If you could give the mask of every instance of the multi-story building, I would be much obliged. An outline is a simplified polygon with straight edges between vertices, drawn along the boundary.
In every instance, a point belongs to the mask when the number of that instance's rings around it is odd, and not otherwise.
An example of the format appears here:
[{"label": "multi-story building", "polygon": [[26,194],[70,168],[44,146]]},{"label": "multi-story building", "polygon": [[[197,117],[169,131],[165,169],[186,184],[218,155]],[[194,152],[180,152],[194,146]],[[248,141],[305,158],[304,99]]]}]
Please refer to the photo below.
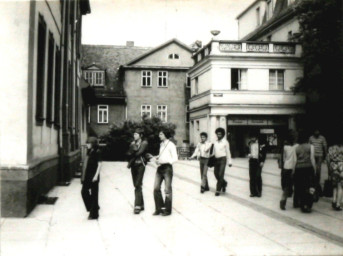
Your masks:
[{"label": "multi-story building", "polygon": [[84,79],[88,82],[95,92],[95,98],[91,105],[89,104],[87,112],[87,121],[90,132],[97,136],[101,136],[108,131],[110,125],[114,123],[120,123],[126,119],[126,106],[127,98],[123,86],[122,78],[119,73],[119,67],[125,64],[150,50],[150,48],[144,47],[136,47],[132,41],[128,41],[126,46],[96,45],[82,45],[82,51],[83,55],[82,60],[82,66]]},{"label": "multi-story building", "polygon": [[175,138],[179,146],[188,141],[188,126],[187,113],[189,92],[190,90],[187,75],[187,71],[193,66],[192,51],[189,47],[176,39],[172,39],[140,56],[121,67],[123,74],[123,83],[127,98],[127,114],[126,119],[133,120],[140,120],[144,116],[150,117],[157,116],[163,121],[173,123],[177,126]]},{"label": "multi-story building", "polygon": [[195,66],[188,71],[191,82],[190,117],[190,142],[196,144],[199,140],[199,133],[203,131],[208,132],[210,140],[215,140],[215,128],[222,127],[230,134],[228,138],[230,142],[233,156],[238,157],[245,156],[249,136],[251,132],[256,132],[268,139],[270,152],[276,152],[280,142],[280,138],[285,134],[287,130],[295,128],[297,116],[304,113],[305,95],[293,93],[292,88],[303,72],[302,66],[299,60],[301,55],[301,45],[292,43],[250,42],[213,40],[194,54]]},{"label": "multi-story building", "polygon": [[256,0],[240,14],[237,16],[238,24],[238,36],[239,40],[254,41],[294,41],[299,31],[299,24],[294,7],[295,0]]},{"label": "multi-story building", "polygon": [[31,1],[6,1],[1,3],[0,10],[2,21],[0,49],[2,58],[1,69],[3,73],[2,90],[0,105],[1,120],[0,135],[1,213],[3,217],[12,216],[21,217],[26,216],[34,207],[41,195],[45,195],[56,183],[67,184],[80,166],[80,134],[85,132],[81,119],[81,86],[80,53],[82,15],[90,12],[89,0],[49,1]]}]

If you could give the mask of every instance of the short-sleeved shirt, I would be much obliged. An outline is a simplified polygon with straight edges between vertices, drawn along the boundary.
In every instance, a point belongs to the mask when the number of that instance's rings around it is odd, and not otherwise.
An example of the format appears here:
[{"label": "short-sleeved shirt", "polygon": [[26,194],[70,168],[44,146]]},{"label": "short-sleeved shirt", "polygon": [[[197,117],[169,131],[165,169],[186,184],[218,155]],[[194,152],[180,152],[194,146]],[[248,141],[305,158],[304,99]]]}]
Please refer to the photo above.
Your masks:
[{"label": "short-sleeved shirt", "polygon": [[326,140],[324,136],[320,135],[317,139],[315,136],[311,136],[308,142],[314,146],[314,152],[315,156],[324,156],[324,150],[327,146],[327,144]]}]

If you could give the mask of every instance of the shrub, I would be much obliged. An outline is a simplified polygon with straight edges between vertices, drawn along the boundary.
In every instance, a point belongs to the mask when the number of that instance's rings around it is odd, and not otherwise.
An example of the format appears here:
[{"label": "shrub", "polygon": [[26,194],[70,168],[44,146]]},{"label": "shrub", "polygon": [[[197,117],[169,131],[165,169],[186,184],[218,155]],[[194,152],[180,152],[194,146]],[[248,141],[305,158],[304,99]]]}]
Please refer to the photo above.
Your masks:
[{"label": "shrub", "polygon": [[127,161],[126,152],[128,151],[130,143],[133,141],[133,134],[137,128],[143,129],[145,138],[149,144],[148,152],[154,155],[158,155],[160,142],[158,134],[161,129],[166,129],[170,132],[172,136],[171,140],[174,141],[173,137],[175,136],[176,125],[169,123],[164,123],[157,117],[152,118],[143,118],[143,120],[139,122],[131,121],[126,121],[120,124],[112,124],[110,127],[108,132],[100,138],[102,143],[106,144],[102,151],[103,157],[104,160],[119,161]]}]

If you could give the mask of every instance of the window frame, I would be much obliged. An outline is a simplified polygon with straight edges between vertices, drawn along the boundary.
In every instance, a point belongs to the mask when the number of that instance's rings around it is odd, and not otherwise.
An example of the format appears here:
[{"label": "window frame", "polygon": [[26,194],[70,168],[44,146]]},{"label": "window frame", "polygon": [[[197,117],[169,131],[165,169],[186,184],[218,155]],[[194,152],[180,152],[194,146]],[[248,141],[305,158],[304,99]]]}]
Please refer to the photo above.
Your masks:
[{"label": "window frame", "polygon": [[[150,70],[142,70],[141,73],[141,87],[144,88],[151,88],[152,86],[152,71]],[[146,79],[149,78],[149,85],[144,85],[144,79]],[[149,75],[144,75],[144,72],[149,72]]]},{"label": "window frame", "polygon": [[144,104],[142,105],[141,106],[141,118],[143,118],[143,113],[144,113],[148,112],[148,111],[144,110],[146,111],[143,111],[143,107],[149,107],[149,114],[149,118],[153,117],[152,116],[152,106],[150,105]]},{"label": "window frame", "polygon": [[[168,71],[158,71],[157,74],[157,87],[160,88],[167,88],[168,86],[168,78],[169,76]],[[160,79],[162,79],[162,85],[160,85]],[[165,85],[163,85],[164,83],[164,79],[165,81]],[[163,73],[165,73],[165,77],[163,74]],[[161,76],[160,73],[162,73],[162,74]]]},{"label": "window frame", "polygon": [[[109,122],[109,105],[97,105],[97,123],[100,124],[108,124]],[[104,117],[104,116],[106,116],[106,121]],[[101,109],[102,107],[106,107],[102,109]],[[101,117],[103,118],[100,118]]]},{"label": "window frame", "polygon": [[[281,69],[269,69],[269,90],[272,91],[284,91],[285,89],[285,70]],[[271,75],[274,71],[275,78],[274,79],[275,84],[274,85],[271,84]],[[282,83],[279,88],[279,73],[282,73]],[[275,86],[273,87],[271,86]]]},{"label": "window frame", "polygon": [[[156,114],[157,112],[157,117],[159,117],[162,121],[163,122],[168,122],[168,106],[166,105],[157,105],[156,110],[157,110]],[[163,118],[158,114],[160,113],[165,113],[165,120],[163,120]],[[159,110],[159,107],[163,108],[164,106],[165,108],[166,109]]]},{"label": "window frame", "polygon": [[[244,68],[232,68],[231,71],[231,90],[234,91],[242,91],[247,90],[248,80],[248,69]],[[237,89],[233,89],[232,77],[233,77],[232,73],[234,72],[237,71],[237,83],[238,87]],[[242,73],[245,73],[245,84],[244,82],[245,88],[242,88]]]},{"label": "window frame", "polygon": [[[105,83],[105,72],[102,70],[84,70],[84,78],[91,86],[96,87],[104,87]],[[98,84],[97,79],[97,73],[98,75],[101,74],[100,79],[101,80]]]}]

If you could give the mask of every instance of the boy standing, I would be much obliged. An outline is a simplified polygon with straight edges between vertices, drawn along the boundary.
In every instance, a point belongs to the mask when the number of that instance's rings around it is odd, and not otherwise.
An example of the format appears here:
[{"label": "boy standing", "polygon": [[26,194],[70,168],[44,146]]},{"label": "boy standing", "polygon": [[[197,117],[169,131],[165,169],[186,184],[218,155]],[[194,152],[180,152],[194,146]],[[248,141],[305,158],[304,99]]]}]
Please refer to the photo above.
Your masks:
[{"label": "boy standing", "polygon": [[100,151],[98,147],[98,141],[96,137],[89,137],[87,141],[88,153],[84,165],[82,179],[82,188],[81,193],[86,209],[89,213],[88,219],[98,219],[99,215],[98,195],[99,189],[99,178],[100,180],[99,174],[101,166],[100,159]]}]

